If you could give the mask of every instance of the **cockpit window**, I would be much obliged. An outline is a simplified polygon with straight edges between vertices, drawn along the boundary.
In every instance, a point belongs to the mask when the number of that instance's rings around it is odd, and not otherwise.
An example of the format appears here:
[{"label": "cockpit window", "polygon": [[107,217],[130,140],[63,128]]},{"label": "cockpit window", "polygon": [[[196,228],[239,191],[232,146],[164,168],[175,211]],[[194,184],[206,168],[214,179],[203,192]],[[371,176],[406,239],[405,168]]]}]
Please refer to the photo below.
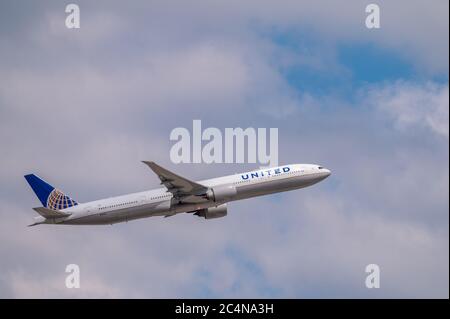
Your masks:
[{"label": "cockpit window", "polygon": [[318,169],[324,169],[324,167],[320,166],[319,165]]}]

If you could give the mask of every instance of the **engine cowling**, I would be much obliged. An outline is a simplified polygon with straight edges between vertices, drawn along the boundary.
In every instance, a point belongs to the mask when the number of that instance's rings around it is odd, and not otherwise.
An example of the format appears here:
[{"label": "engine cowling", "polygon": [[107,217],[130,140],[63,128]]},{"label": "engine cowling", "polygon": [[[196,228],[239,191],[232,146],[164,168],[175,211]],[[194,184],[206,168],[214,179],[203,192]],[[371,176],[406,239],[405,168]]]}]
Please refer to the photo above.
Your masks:
[{"label": "engine cowling", "polygon": [[211,200],[215,202],[225,201],[230,199],[237,194],[237,192],[235,186],[231,185],[222,185],[224,186],[219,186],[211,188],[208,190],[206,195],[207,199]]},{"label": "engine cowling", "polygon": [[224,204],[216,207],[212,207],[205,209],[200,210],[195,213],[195,215],[202,217],[206,219],[211,219],[225,217],[227,214],[227,206],[228,205]]}]

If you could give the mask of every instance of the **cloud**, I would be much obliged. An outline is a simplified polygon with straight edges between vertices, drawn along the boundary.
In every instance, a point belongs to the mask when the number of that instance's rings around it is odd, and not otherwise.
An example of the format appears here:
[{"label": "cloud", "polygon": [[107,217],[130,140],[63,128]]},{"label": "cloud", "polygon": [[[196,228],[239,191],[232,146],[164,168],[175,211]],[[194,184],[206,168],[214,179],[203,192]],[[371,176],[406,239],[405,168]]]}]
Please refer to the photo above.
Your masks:
[{"label": "cloud", "polygon": [[[239,238],[239,249],[244,250],[256,264],[261,267],[268,285],[278,287],[280,296],[315,297],[390,297],[398,295],[411,297],[424,296],[439,296],[446,293],[447,285],[442,283],[447,278],[446,267],[447,254],[441,254],[446,250],[445,231],[437,236],[430,230],[425,230],[419,225],[403,221],[397,222],[378,217],[375,211],[367,206],[355,208],[353,203],[342,193],[336,196],[317,190],[304,191],[310,194],[285,195],[283,209],[279,209],[278,203],[266,203],[257,206],[269,205],[269,208],[258,212],[258,231],[254,231],[252,238],[244,238],[242,231],[255,216],[244,216],[242,225],[236,233]],[[375,292],[367,290],[364,285],[365,274],[364,267],[372,261],[380,265],[385,289]],[[277,220],[273,219],[273,214],[277,214]],[[427,261],[422,260],[426,254]],[[254,207],[248,204],[247,208]],[[433,269],[437,272],[432,275]]]},{"label": "cloud", "polygon": [[[0,256],[0,296],[12,298],[33,297],[101,297],[448,297],[448,83],[437,82],[433,76],[448,67],[447,2],[382,3],[382,29],[370,34],[364,26],[364,5],[359,2],[339,3],[332,1],[324,3],[288,1],[282,3],[224,2],[208,5],[198,1],[189,4],[139,3],[125,7],[119,2],[80,2],[83,23],[80,34],[57,27],[65,18],[63,8],[52,2],[23,11],[23,3],[13,2],[1,11],[0,46],[0,144],[3,150],[0,171]],[[280,163],[317,162],[331,168],[333,176],[314,187],[278,195],[231,203],[227,218],[208,221],[186,214],[165,219],[153,218],[105,227],[26,227],[38,202],[21,176],[32,171],[38,173],[81,202],[114,195],[158,187],[159,181],[139,160],[152,159],[186,177],[201,179],[251,169],[249,165],[174,165],[169,162],[169,132],[176,127],[191,127],[193,119],[202,119],[203,127],[279,127]],[[358,44],[367,40],[407,59],[417,70],[418,78],[396,79],[353,88],[349,71],[335,58],[340,43]],[[339,82],[351,88],[345,97],[329,89],[320,95],[291,83],[284,72],[298,65],[310,67],[320,75],[336,74]],[[75,291],[64,288],[65,265],[75,262],[81,266],[82,289]],[[382,273],[381,290],[369,292],[364,286],[366,264],[379,263]],[[274,35],[292,32],[295,43],[279,43]],[[401,23],[420,17],[423,23]]]},{"label": "cloud", "polygon": [[374,105],[391,116],[399,129],[405,130],[412,129],[416,127],[426,127],[438,135],[448,139],[449,135],[449,91],[448,84],[440,84],[429,82],[422,85],[401,82],[390,84],[379,90],[372,91],[369,97]]},{"label": "cloud", "polygon": [[46,278],[37,278],[32,275],[28,275],[22,272],[17,271],[12,273],[9,277],[2,279],[10,286],[12,298],[32,298],[37,299],[60,298],[116,298],[125,297],[120,294],[120,290],[99,281],[97,277],[86,279],[84,279],[82,284],[80,284],[80,288],[74,289],[65,288],[62,284],[65,279],[63,275]]}]

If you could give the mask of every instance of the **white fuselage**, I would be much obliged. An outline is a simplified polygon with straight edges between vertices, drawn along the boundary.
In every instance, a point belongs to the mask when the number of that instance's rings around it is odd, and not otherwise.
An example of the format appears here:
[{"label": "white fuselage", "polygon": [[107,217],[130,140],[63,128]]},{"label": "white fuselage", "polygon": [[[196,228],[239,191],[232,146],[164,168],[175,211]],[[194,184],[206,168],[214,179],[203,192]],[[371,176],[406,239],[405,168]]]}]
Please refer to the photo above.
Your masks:
[{"label": "white fuselage", "polygon": [[249,172],[200,181],[198,183],[213,189],[219,186],[230,186],[235,188],[236,194],[225,200],[218,201],[208,200],[193,203],[176,200],[166,188],[162,188],[83,203],[60,211],[72,214],[67,217],[42,220],[42,223],[80,225],[92,225],[111,224],[153,216],[169,216],[184,212],[192,212],[211,207],[215,207],[227,202],[307,187],[320,181],[330,175],[330,171],[318,165],[304,164],[293,164],[272,168],[261,169]]}]

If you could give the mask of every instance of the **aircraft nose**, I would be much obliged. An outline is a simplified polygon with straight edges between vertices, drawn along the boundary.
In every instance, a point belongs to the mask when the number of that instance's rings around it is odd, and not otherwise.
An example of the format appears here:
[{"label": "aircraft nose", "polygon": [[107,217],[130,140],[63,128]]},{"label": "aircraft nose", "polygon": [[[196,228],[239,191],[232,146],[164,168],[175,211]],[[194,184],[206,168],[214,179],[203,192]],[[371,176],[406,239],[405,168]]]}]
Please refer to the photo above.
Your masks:
[{"label": "aircraft nose", "polygon": [[331,175],[331,171],[328,169],[324,167],[320,166],[319,165],[320,173],[320,180],[322,180],[326,178]]}]

